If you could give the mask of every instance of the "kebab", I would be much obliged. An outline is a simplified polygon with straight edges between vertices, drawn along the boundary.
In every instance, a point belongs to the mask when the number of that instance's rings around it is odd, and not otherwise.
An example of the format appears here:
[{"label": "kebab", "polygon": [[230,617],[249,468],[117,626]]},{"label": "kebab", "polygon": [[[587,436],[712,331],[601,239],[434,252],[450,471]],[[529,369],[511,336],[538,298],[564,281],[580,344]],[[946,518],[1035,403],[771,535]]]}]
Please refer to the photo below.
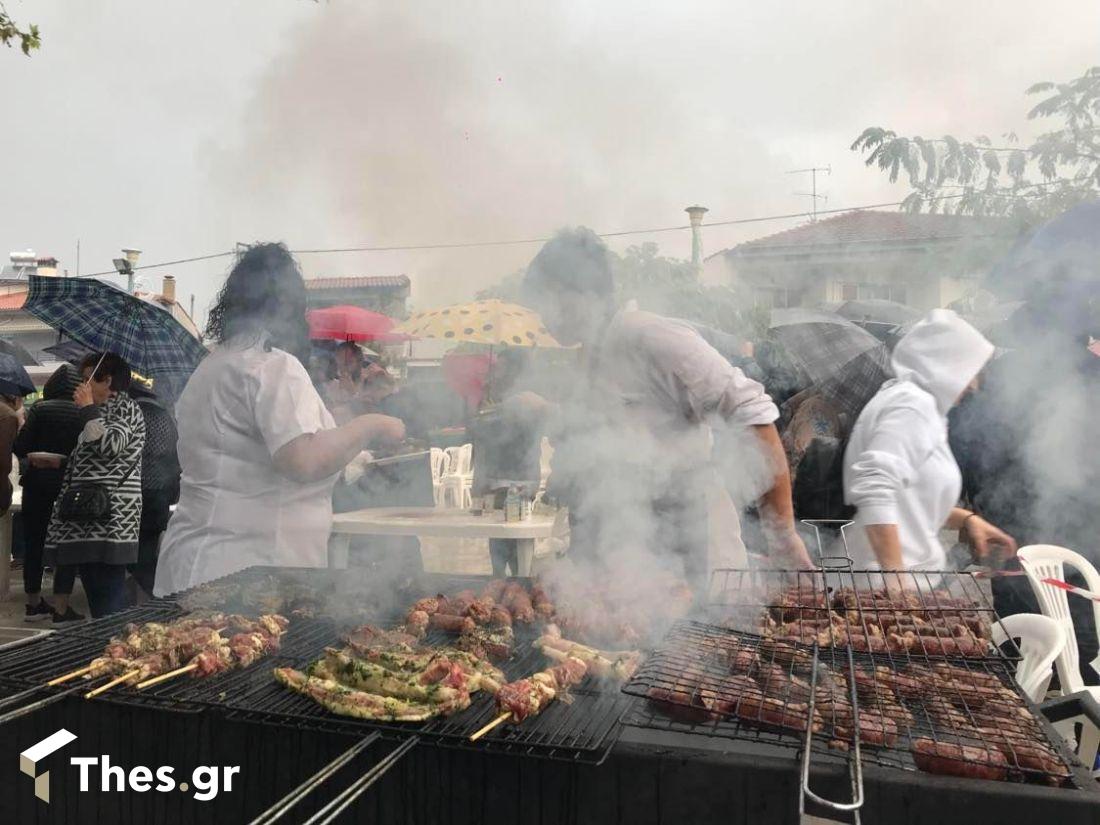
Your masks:
[{"label": "kebab", "polygon": [[472,735],[469,741],[476,741],[493,729],[508,720],[518,724],[530,716],[538,715],[552,702],[564,694],[571,687],[582,681],[587,673],[587,664],[580,659],[569,656],[559,664],[539,672],[530,677],[502,685],[496,696],[496,703],[500,714],[490,723]]},{"label": "kebab", "polygon": [[549,658],[560,663],[571,657],[584,661],[590,673],[602,679],[626,682],[633,676],[640,662],[642,655],[639,651],[603,651],[562,638],[557,627],[551,624],[545,634],[534,641],[533,645]]},{"label": "kebab", "polygon": [[[140,642],[136,642],[134,633],[129,634],[128,641],[121,643],[114,641],[108,645],[103,656],[88,665],[89,678],[122,673],[110,682],[86,694],[86,698],[91,698],[119,683],[137,681],[140,689],[188,672],[204,677],[235,668],[247,667],[268,653],[277,650],[288,623],[284,616],[268,615],[253,621],[240,616],[229,616],[221,629],[200,624],[201,620],[185,620],[157,629],[155,634],[161,646],[132,659],[124,653],[144,651],[150,637],[139,633]],[[222,634],[227,630],[239,631],[227,639]]]}]

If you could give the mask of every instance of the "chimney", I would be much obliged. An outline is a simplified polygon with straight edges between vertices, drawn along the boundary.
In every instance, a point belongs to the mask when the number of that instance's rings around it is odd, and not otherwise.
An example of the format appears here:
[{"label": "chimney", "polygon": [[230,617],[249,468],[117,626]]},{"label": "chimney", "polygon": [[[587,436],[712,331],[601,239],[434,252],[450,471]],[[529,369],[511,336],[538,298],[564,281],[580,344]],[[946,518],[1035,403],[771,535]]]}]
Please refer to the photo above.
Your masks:
[{"label": "chimney", "polygon": [[163,277],[162,292],[162,297],[169,302],[174,303],[176,299],[175,282],[174,276],[168,275]]},{"label": "chimney", "polygon": [[702,249],[701,224],[703,217],[708,210],[706,207],[696,205],[688,207],[684,210],[688,213],[692,234],[692,263],[696,270],[700,269],[702,265]]}]

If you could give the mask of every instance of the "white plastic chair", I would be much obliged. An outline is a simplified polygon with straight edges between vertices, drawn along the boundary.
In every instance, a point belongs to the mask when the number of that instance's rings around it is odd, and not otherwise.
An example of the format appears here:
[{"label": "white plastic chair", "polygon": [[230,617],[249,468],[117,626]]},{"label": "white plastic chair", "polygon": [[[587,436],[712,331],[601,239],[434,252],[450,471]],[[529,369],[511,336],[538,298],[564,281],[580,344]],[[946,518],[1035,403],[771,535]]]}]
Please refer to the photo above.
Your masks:
[{"label": "white plastic chair", "polygon": [[1044,701],[1053,673],[1053,664],[1063,649],[1066,641],[1065,633],[1057,622],[1043,615],[1023,613],[1006,616],[992,627],[993,642],[999,646],[1008,639],[1018,639],[1018,648],[1022,657],[1016,668],[1016,680],[1027,696],[1037,703]]},{"label": "white plastic chair", "polygon": [[[1070,567],[1084,578],[1087,589],[1100,593],[1100,572],[1083,556],[1067,548],[1051,545],[1030,545],[1019,550],[1018,556],[1043,614],[1056,621],[1063,630],[1065,641],[1062,651],[1055,659],[1062,694],[1066,696],[1084,691],[1100,702],[1100,686],[1085,686],[1079,669],[1079,653],[1068,598],[1082,598],[1068,593],[1064,589],[1047,584],[1041,580],[1048,578],[1066,582],[1066,567]],[[1083,763],[1090,768],[1094,765],[1100,744],[1100,731],[1086,719],[1074,718],[1054,724],[1055,729],[1072,745],[1076,742],[1076,752]],[[1100,629],[1100,603],[1092,602],[1095,626]],[[1088,664],[1099,673],[1100,655]],[[1082,724],[1080,738],[1075,733],[1075,724]]]},{"label": "white plastic chair", "polygon": [[472,508],[472,484],[473,480],[472,463],[473,444],[468,443],[457,447],[450,447],[445,449],[448,459],[448,469],[441,477],[440,500],[443,507]]},{"label": "white plastic chair", "polygon": [[446,452],[442,449],[434,447],[430,449],[430,464],[432,476],[433,490],[433,495],[436,506],[440,506],[441,502],[441,484],[442,478],[448,470],[449,458]]}]

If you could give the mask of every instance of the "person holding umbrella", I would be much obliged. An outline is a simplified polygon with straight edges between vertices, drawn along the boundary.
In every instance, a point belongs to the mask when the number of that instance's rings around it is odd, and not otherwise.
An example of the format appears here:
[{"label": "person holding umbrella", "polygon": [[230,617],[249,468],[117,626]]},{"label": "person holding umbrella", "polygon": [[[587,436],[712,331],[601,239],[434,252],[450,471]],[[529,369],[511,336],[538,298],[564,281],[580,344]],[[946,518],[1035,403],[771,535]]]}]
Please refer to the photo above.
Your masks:
[{"label": "person holding umbrella", "polygon": [[131,366],[114,352],[87,355],[79,367],[83,380],[72,394],[83,426],[67,465],[64,481],[53,510],[47,534],[45,553],[47,562],[57,565],[77,565],[92,616],[98,618],[124,609],[124,585],[127,565],[137,562],[141,504],[141,464],[146,435],[142,414],[127,392],[131,379]]},{"label": "person holding umbrella", "polygon": [[306,289],[298,265],[282,243],[260,243],[248,249],[235,264],[209,316],[207,333],[219,346],[203,360],[189,380],[176,406],[182,475],[179,505],[164,535],[153,590],[159,596],[194,586],[253,565],[325,567],[332,514],[332,494],[337,475],[370,444],[399,441],[405,436],[401,422],[387,416],[363,415],[337,426],[313,384],[302,359],[309,360]]}]

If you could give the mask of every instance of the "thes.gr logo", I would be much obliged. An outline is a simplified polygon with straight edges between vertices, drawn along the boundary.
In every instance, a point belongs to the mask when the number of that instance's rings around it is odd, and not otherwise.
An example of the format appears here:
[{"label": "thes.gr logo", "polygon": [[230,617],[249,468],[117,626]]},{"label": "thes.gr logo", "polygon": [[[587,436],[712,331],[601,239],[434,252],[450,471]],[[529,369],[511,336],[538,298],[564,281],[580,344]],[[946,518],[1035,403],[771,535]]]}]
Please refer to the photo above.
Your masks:
[{"label": "thes.gr logo", "polygon": [[77,736],[65,729],[61,729],[22,752],[20,756],[20,767],[21,771],[34,779],[35,796],[44,802],[49,803],[50,799],[49,771],[45,771],[41,775],[37,775],[37,763],[44,759],[51,754],[75,740]]}]

